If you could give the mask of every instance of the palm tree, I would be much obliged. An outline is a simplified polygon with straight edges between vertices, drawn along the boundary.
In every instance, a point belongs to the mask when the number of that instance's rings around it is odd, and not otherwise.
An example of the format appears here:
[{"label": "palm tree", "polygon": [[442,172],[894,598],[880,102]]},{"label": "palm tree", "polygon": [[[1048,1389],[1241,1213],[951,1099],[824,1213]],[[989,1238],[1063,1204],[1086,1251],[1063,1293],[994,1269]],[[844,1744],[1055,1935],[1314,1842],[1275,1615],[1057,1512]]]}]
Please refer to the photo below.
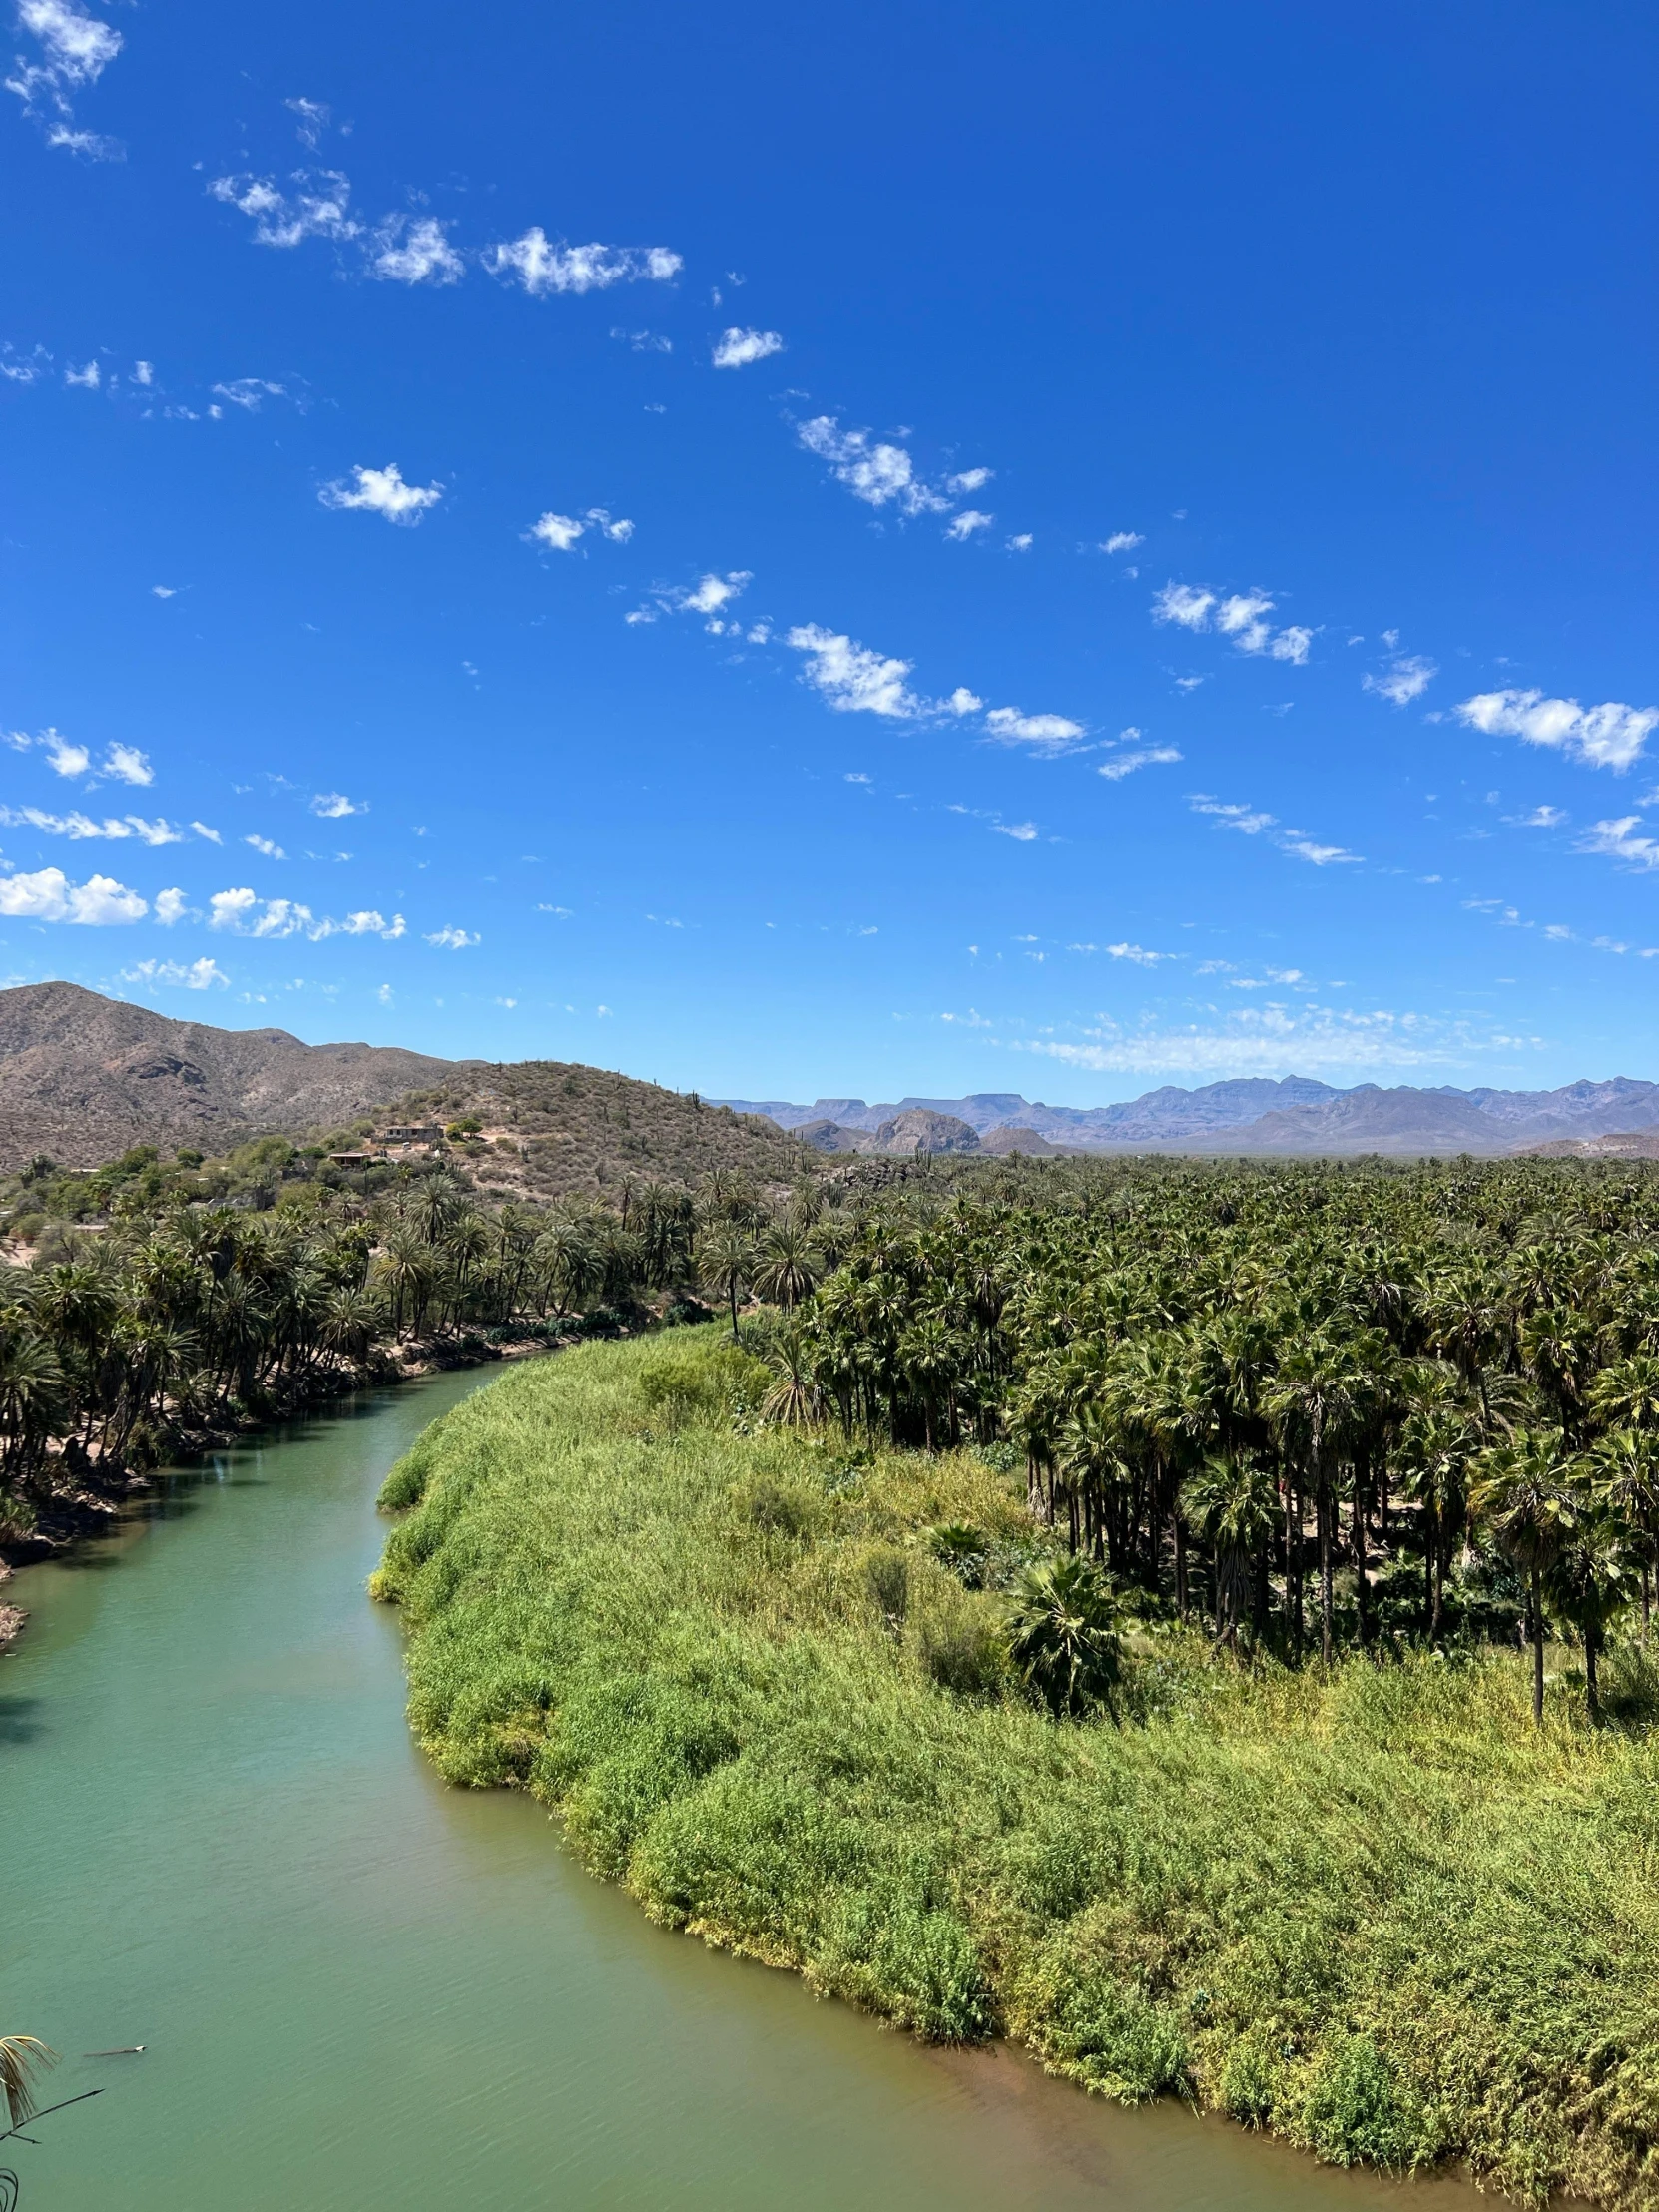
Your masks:
[{"label": "palm tree", "polygon": [[730,1304],[733,1343],[739,1342],[738,1311],[740,1300],[752,1281],[755,1270],[756,1249],[752,1238],[739,1227],[727,1225],[706,1232],[697,1241],[696,1258],[700,1282]]},{"label": "palm tree", "polygon": [[824,1416],[825,1404],[824,1393],[814,1374],[812,1345],[799,1324],[791,1323],[775,1340],[764,1355],[776,1378],[762,1402],[761,1413],[763,1420],[789,1426],[805,1427],[814,1425]]},{"label": "palm tree", "polygon": [[1564,1532],[1545,1573],[1544,1590],[1552,1609],[1578,1631],[1584,1648],[1587,1716],[1592,1727],[1600,1724],[1598,1664],[1608,1621],[1631,1601],[1635,1582],[1634,1564],[1622,1529],[1609,1513],[1597,1510],[1590,1496],[1581,1496],[1574,1517]]},{"label": "palm tree", "polygon": [[1235,1650],[1254,1570],[1257,1584],[1256,1630],[1259,1635],[1265,1625],[1266,1553],[1278,1517],[1278,1490],[1270,1470],[1251,1453],[1211,1454],[1183,1483],[1179,1504],[1188,1526],[1210,1546],[1215,1564],[1216,1649],[1224,1642]]},{"label": "palm tree", "polygon": [[1475,1518],[1490,1531],[1501,1552],[1527,1575],[1533,1664],[1532,1705],[1534,1724],[1541,1726],[1543,1714],[1543,1582],[1576,1518],[1574,1498],[1568,1485],[1566,1446],[1560,1431],[1524,1431],[1513,1440],[1487,1447],[1480,1455],[1469,1507]]},{"label": "palm tree", "polygon": [[770,1228],[760,1242],[760,1261],[752,1284],[757,1296],[789,1311],[812,1294],[822,1272],[806,1227],[792,1222]]},{"label": "palm tree", "polygon": [[0,2036],[0,2095],[4,2100],[11,2129],[15,2130],[28,2120],[34,2110],[33,2077],[57,2063],[57,2054],[37,2037],[23,2036]]},{"label": "palm tree", "polygon": [[1115,1601],[1098,1568],[1086,1556],[1075,1554],[1027,1569],[1016,1587],[1009,1617],[1010,1655],[1027,1687],[1057,1717],[1078,1717],[1094,1705],[1104,1703],[1115,1723],[1119,1720],[1114,1694],[1122,1676],[1122,1644]]}]

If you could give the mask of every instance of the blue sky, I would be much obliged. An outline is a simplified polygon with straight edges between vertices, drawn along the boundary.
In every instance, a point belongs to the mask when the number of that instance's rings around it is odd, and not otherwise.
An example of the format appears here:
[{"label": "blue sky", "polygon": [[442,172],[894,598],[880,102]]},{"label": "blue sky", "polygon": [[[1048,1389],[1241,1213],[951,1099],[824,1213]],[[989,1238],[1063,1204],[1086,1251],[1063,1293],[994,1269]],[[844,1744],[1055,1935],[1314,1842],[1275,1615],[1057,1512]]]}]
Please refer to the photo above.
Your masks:
[{"label": "blue sky", "polygon": [[1659,1075],[1659,680],[1654,641],[1654,18],[1636,6],[935,6],[799,10],[298,5],[280,11],[22,0],[0,141],[4,186],[0,967],[10,982],[62,975],[194,1018],[487,1056],[583,1059],[718,1096],[1001,1090],[1081,1105],[1241,1073],[1537,1087],[1586,1075]]}]

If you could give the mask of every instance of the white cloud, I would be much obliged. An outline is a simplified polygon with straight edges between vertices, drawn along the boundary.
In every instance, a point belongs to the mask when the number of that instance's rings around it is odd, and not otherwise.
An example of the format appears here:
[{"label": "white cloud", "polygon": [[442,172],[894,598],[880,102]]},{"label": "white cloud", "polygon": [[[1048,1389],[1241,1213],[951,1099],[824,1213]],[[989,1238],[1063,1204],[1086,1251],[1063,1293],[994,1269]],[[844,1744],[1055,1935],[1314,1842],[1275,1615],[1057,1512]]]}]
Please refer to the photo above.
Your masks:
[{"label": "white cloud", "polygon": [[[42,59],[32,62],[20,54],[14,62],[15,73],[4,80],[6,88],[21,100],[25,113],[45,123],[48,111],[61,120],[73,116],[69,94],[94,83],[122,49],[123,39],[113,27],[84,13],[69,0],[19,0],[16,17],[18,28],[39,41]],[[65,120],[46,123],[47,144],[96,159],[120,159],[120,144],[88,131],[71,129]]]},{"label": "white cloud", "polygon": [[1027,744],[1041,754],[1051,756],[1071,750],[1086,734],[1083,726],[1065,717],[1049,713],[1027,714],[1015,708],[991,709],[985,716],[985,728],[999,742],[1011,745]]},{"label": "white cloud", "polygon": [[165,926],[172,926],[192,912],[182,888],[171,887],[162,890],[157,894],[154,904],[155,920]]},{"label": "white cloud", "polygon": [[1214,618],[1216,628],[1233,639],[1240,651],[1259,654],[1267,648],[1270,632],[1264,617],[1273,611],[1274,601],[1258,591],[1231,595],[1220,600],[1216,606]]},{"label": "white cloud", "polygon": [[1034,841],[1039,833],[1036,825],[1028,822],[1019,824],[992,824],[994,833],[1000,833],[1022,842]]},{"label": "white cloud", "polygon": [[0,916],[96,926],[136,923],[148,912],[148,903],[141,895],[107,876],[96,874],[80,885],[69,882],[61,869],[50,867],[32,873],[0,876]]},{"label": "white cloud", "polygon": [[165,600],[177,595],[177,588],[160,585],[151,586],[152,595]]},{"label": "white cloud", "polygon": [[992,479],[994,471],[988,467],[979,466],[955,474],[946,479],[945,488],[954,495],[961,496],[976,492]]},{"label": "white cloud", "polygon": [[1308,1072],[1312,1068],[1405,1068],[1461,1061],[1473,1052],[1535,1050],[1541,1039],[1498,1032],[1476,1032],[1464,1023],[1386,1010],[1359,1011],[1271,1004],[1232,1011],[1219,1026],[1157,1027],[1127,1030],[1109,1022],[1084,1033],[1089,1042],[1013,1041],[1011,1048],[1045,1055],[1069,1065],[1099,1071],[1174,1075]]},{"label": "white cloud", "polygon": [[148,786],[154,781],[154,772],[146,756],[140,750],[119,742],[111,744],[100,767],[101,774],[135,786]]},{"label": "white cloud", "polygon": [[1396,657],[1382,675],[1369,673],[1362,678],[1362,687],[1377,694],[1398,707],[1403,707],[1418,698],[1438,673],[1437,665],[1426,657],[1415,655]]},{"label": "white cloud", "polygon": [[862,647],[846,635],[833,633],[818,625],[801,625],[788,631],[785,642],[793,649],[810,656],[804,677],[836,711],[873,713],[888,719],[914,720],[928,713],[927,703],[907,689],[905,681],[913,664]]},{"label": "white cloud", "polygon": [[310,811],[321,819],[336,820],[367,813],[369,809],[369,803],[354,801],[342,794],[331,792],[314,794],[309,803]]},{"label": "white cloud", "polygon": [[215,395],[230,404],[248,412],[258,412],[265,399],[286,396],[285,387],[279,383],[256,377],[243,377],[214,384],[212,388]]},{"label": "white cloud", "polygon": [[403,915],[394,915],[389,924],[378,910],[368,909],[348,914],[339,926],[340,933],[348,935],[375,935],[387,940],[396,940],[405,934],[406,926]]},{"label": "white cloud", "polygon": [[374,234],[375,251],[370,260],[370,273],[377,277],[411,285],[426,282],[442,285],[458,281],[464,274],[464,262],[447,238],[443,223],[430,217],[415,219],[399,216],[388,219]]},{"label": "white cloud", "polygon": [[141,387],[151,387],[154,382],[154,366],[149,361],[137,360],[133,365],[132,380]]},{"label": "white cloud", "polygon": [[605,538],[618,543],[627,543],[634,534],[635,524],[627,518],[614,518],[604,508],[592,508],[580,519],[548,510],[529,529],[526,536],[554,550],[571,551],[591,523]]},{"label": "white cloud", "polygon": [[1149,950],[1136,943],[1125,941],[1107,945],[1105,949],[1113,959],[1129,961],[1134,964],[1151,967],[1163,961],[1173,959],[1176,955]]},{"label": "white cloud", "polygon": [[1131,531],[1120,531],[1112,533],[1101,545],[1101,550],[1110,555],[1131,551],[1144,543],[1144,535]]},{"label": "white cloud", "polygon": [[1029,551],[1033,546],[1034,538],[1032,533],[1026,532],[1009,537],[1005,542],[1005,549],[1020,552]]},{"label": "white cloud", "polygon": [[318,492],[319,502],[332,509],[377,512],[395,524],[414,525],[424,511],[436,505],[444,494],[440,482],[424,487],[405,484],[396,463],[389,463],[383,470],[354,465],[354,488],[339,480],[324,485]]},{"label": "white cloud", "polygon": [[282,848],[272,839],[250,832],[243,841],[267,857],[273,859],[284,859],[286,855]]},{"label": "white cloud", "polygon": [[48,764],[60,777],[71,778],[86,774],[90,767],[90,755],[87,748],[73,744],[62,738],[53,730],[47,730],[39,742],[48,747]]},{"label": "white cloud", "polygon": [[[1237,651],[1250,655],[1269,654],[1272,658],[1295,665],[1305,665],[1315,632],[1298,624],[1275,632],[1267,618],[1274,612],[1275,600],[1259,590],[1221,595],[1208,588],[1169,583],[1153,596],[1153,620],[1200,632],[1212,629],[1231,639]],[[1196,679],[1186,679],[1181,688],[1191,688]]]},{"label": "white cloud", "polygon": [[618,248],[596,243],[580,246],[550,242],[540,226],[532,226],[515,241],[499,244],[485,251],[484,264],[497,276],[519,282],[530,296],[569,293],[581,294],[623,282],[672,279],[683,266],[682,256],[665,248]]},{"label": "white cloud", "polygon": [[136,837],[152,847],[184,842],[183,832],[163,819],[148,821],[136,815],[95,821],[79,811],[60,817],[32,807],[19,809],[0,807],[0,822],[13,827],[31,827],[48,834],[63,835],[75,840],[92,839],[122,840]]},{"label": "white cloud", "polygon": [[1154,619],[1164,623],[1172,623],[1196,631],[1207,627],[1210,614],[1216,603],[1215,594],[1210,591],[1169,582],[1153,599]]},{"label": "white cloud", "polygon": [[144,960],[121,972],[123,980],[165,987],[180,987],[192,990],[204,990],[214,986],[227,987],[230,979],[210,956],[203,956],[188,964],[170,961]]},{"label": "white cloud", "polygon": [[751,572],[728,572],[724,578],[713,573],[706,573],[695,588],[670,595],[671,604],[681,611],[713,615],[742,593],[752,579]]},{"label": "white cloud", "polygon": [[1360,856],[1339,846],[1321,843],[1299,831],[1287,830],[1279,841],[1282,849],[1317,866],[1336,864],[1358,864]]},{"label": "white cloud", "polygon": [[1632,815],[1593,824],[1581,841],[1580,849],[1614,858],[1631,867],[1649,871],[1659,868],[1659,840],[1641,832],[1643,817]]},{"label": "white cloud", "polygon": [[222,844],[223,840],[221,832],[197,820],[193,820],[189,827],[199,836],[217,845]]},{"label": "white cloud", "polygon": [[247,175],[219,177],[208,183],[209,195],[245,214],[255,223],[255,242],[278,249],[292,249],[312,237],[342,242],[358,238],[363,227],[350,214],[350,183],[344,175],[330,171],[300,171],[288,181],[298,189],[292,194],[285,193],[271,179]]},{"label": "white cloud", "polygon": [[29,354],[20,354],[10,342],[0,344],[0,375],[12,382],[24,385],[32,384],[44,377],[53,357],[38,343]]},{"label": "white cloud", "polygon": [[1569,819],[1565,812],[1550,805],[1539,805],[1529,815],[1503,818],[1507,826],[1542,829],[1548,830],[1562,827]]},{"label": "white cloud", "polygon": [[967,688],[958,686],[942,703],[946,711],[958,717],[979,712],[983,704],[982,700]]},{"label": "white cloud", "polygon": [[300,97],[285,99],[284,106],[297,117],[296,134],[302,144],[314,150],[331,119],[331,109],[327,104]]},{"label": "white cloud", "polygon": [[96,390],[100,388],[102,379],[100,367],[96,359],[86,363],[82,368],[66,367],[64,383],[70,387]]},{"label": "white cloud", "polygon": [[773,356],[784,350],[784,338],[776,331],[734,327],[725,330],[713,348],[712,361],[715,368],[738,368]]},{"label": "white cloud", "polygon": [[799,428],[800,443],[830,464],[832,475],[859,499],[879,509],[893,503],[906,515],[946,511],[951,503],[921,480],[906,449],[890,442],[874,441],[866,430],[842,432],[834,416],[814,417]]},{"label": "white cloud", "polygon": [[1107,780],[1120,780],[1146,766],[1178,763],[1184,758],[1178,749],[1171,747],[1146,748],[1116,756],[1100,766],[1098,773]]},{"label": "white cloud", "polygon": [[1614,701],[1584,709],[1577,700],[1545,698],[1539,690],[1510,689],[1473,697],[1458,704],[1454,712],[1466,724],[1486,734],[1517,737],[1531,744],[1555,748],[1585,765],[1622,773],[1642,754],[1649,736],[1659,724],[1659,708],[1638,709]]},{"label": "white cloud", "polygon": [[964,542],[977,533],[989,528],[994,523],[995,515],[968,507],[955,515],[947,526],[944,534],[946,538],[958,542]]},{"label": "white cloud", "polygon": [[[673,340],[667,336],[644,329],[632,332],[622,327],[612,327],[609,334],[613,339],[625,341],[637,352],[656,352],[669,353],[673,351]],[[654,410],[660,412],[663,408],[659,407]]]},{"label": "white cloud", "polygon": [[585,532],[584,521],[548,510],[532,525],[527,535],[554,550],[570,551]]},{"label": "white cloud", "polygon": [[476,946],[481,940],[480,936],[453,925],[448,925],[435,932],[428,933],[425,941],[433,945],[454,949],[462,949]]}]

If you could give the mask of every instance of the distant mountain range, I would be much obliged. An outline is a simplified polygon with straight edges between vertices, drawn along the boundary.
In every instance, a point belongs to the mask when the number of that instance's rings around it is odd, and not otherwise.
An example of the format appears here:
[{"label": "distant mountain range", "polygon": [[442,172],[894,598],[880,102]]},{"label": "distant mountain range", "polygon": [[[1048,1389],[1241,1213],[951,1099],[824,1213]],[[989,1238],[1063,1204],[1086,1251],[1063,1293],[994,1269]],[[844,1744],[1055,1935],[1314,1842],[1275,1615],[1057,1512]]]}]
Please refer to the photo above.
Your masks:
[{"label": "distant mountain range", "polygon": [[[921,1139],[920,1117],[933,1117],[927,1142],[937,1150],[1198,1151],[1288,1154],[1352,1153],[1504,1155],[1543,1147],[1566,1153],[1613,1135],[1659,1130],[1659,1084],[1621,1077],[1544,1091],[1359,1086],[1343,1090],[1307,1077],[1233,1079],[1191,1090],[1166,1085],[1131,1101],[1090,1109],[1050,1107],[1014,1093],[975,1094],[954,1099],[912,1097],[874,1106],[856,1098],[821,1099],[809,1106],[780,1101],[715,1101],[766,1118],[826,1151],[908,1151]],[[1020,1145],[1023,1132],[1044,1141]]]}]

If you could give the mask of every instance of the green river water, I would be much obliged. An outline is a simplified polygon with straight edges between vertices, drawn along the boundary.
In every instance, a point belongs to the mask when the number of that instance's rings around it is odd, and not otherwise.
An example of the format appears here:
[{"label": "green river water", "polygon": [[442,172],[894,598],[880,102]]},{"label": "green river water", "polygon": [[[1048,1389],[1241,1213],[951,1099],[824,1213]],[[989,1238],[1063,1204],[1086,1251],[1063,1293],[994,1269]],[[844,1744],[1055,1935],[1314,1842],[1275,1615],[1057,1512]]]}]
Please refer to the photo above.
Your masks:
[{"label": "green river water", "polygon": [[[71,1561],[23,1571],[6,1593],[32,1613],[23,1642],[0,1663],[0,1813],[7,1900],[0,1953],[0,2028],[42,2035],[64,2054],[48,2096],[105,2088],[0,2149],[21,2180],[20,2212],[638,2212],[651,2208],[950,2208],[950,2212],[1468,2212],[1482,2200],[1453,2181],[1406,2187],[1323,2170],[1275,2145],[1175,2107],[1128,2113],[1046,2079],[1013,2053],[927,2051],[777,1974],[652,1928],[626,1898],[581,1873],[542,1810],[518,1796],[451,1792],[432,1778],[407,1738],[397,1618],[363,1595],[386,1532],[372,1505],[382,1475],[428,1420],[480,1382],[459,1375],[368,1397],[179,1478],[117,1534]],[[141,2057],[81,2056],[142,2042]]]}]

